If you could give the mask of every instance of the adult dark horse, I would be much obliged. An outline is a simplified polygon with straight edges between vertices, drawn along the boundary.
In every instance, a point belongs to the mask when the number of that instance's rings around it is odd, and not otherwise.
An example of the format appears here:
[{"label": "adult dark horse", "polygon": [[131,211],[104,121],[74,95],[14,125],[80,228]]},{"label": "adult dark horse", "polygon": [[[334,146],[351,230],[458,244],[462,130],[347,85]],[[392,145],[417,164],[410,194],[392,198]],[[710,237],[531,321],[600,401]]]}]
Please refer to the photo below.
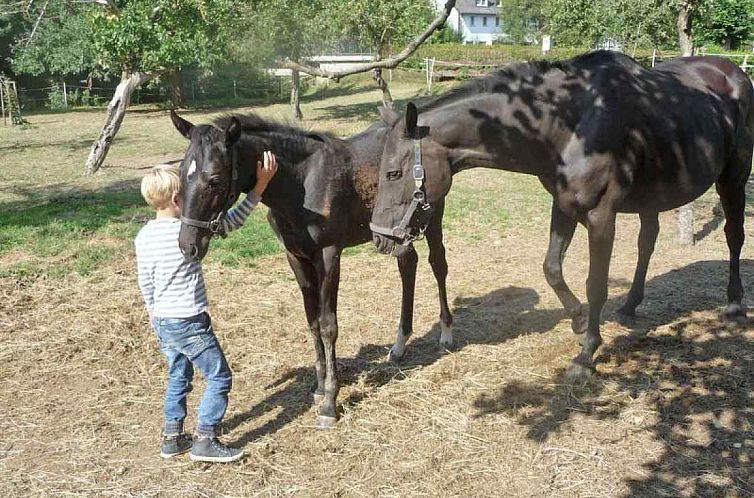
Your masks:
[{"label": "adult dark horse", "polygon": [[[186,259],[201,259],[206,254],[214,226],[212,222],[234,203],[240,192],[248,192],[256,182],[254,165],[266,149],[278,155],[279,170],[265,191],[262,202],[269,207],[268,220],[285,247],[287,258],[301,289],[306,315],[315,344],[317,385],[314,395],[316,403],[322,400],[317,424],[326,428],[336,421],[336,401],[339,387],[337,375],[335,345],[338,333],[337,304],[342,249],[372,240],[368,226],[377,186],[378,169],[388,128],[383,124],[375,125],[359,135],[343,140],[328,134],[310,132],[250,115],[231,115],[218,119],[211,125],[193,125],[172,112],[171,118],[175,126],[190,142],[181,167],[183,207],[179,244]],[[403,285],[401,314],[396,342],[390,351],[390,359],[401,358],[412,329],[415,278],[418,257],[412,246],[397,259]],[[440,219],[427,228],[429,258],[439,289],[442,328],[441,345],[452,345],[452,316],[448,307],[445,283],[447,271]],[[195,174],[187,179],[187,170],[193,161]],[[437,206],[439,212],[443,209],[441,201]]]},{"label": "adult dark horse", "polygon": [[622,311],[631,315],[643,297],[646,272],[658,231],[658,212],[673,209],[697,198],[715,182],[726,217],[725,232],[730,253],[727,315],[746,315],[739,272],[739,257],[744,238],[743,224],[746,182],[750,174],[754,136],[754,93],[750,79],[736,66],[726,59],[710,57],[679,58],[647,71],[629,57],[611,52],[594,52],[563,62],[521,64],[499,71],[454,90],[419,111],[410,103],[405,118],[396,120],[386,142],[379,179],[379,189],[372,220],[375,243],[382,252],[402,253],[395,244],[410,241],[432,217],[432,207],[448,193],[453,173],[475,166],[503,169],[537,175],[553,197],[550,243],[544,266],[547,279],[576,323],[580,319],[582,307],[562,278],[562,261],[578,221],[588,228],[590,268],[587,281],[588,321],[581,351],[568,370],[571,377],[588,377],[593,371],[593,355],[602,342],[599,329],[601,311],[607,297],[607,282],[617,212],[640,214],[639,261],[632,287]]}]

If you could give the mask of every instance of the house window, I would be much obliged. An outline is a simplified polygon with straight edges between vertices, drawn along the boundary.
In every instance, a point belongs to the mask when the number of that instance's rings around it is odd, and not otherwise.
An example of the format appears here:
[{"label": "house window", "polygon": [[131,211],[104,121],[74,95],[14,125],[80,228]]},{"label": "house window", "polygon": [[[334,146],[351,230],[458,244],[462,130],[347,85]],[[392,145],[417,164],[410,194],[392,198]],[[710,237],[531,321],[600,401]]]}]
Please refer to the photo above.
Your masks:
[{"label": "house window", "polygon": [[486,27],[487,25],[487,16],[483,16],[482,19],[482,25]]},{"label": "house window", "polygon": [[475,16],[470,16],[470,24],[471,26],[475,26]]},{"label": "house window", "polygon": [[496,27],[499,27],[500,25],[500,18],[498,17],[496,17]]},{"label": "house window", "polygon": [[489,5],[488,0],[476,0],[476,6],[481,7],[488,7]]}]

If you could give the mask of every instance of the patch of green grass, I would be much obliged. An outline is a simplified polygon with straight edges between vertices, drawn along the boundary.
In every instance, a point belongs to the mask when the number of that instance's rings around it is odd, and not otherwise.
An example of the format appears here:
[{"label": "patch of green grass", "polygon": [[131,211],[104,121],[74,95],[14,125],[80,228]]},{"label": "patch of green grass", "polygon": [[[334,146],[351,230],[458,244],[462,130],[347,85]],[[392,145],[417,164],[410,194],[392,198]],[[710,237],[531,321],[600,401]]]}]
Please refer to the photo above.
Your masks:
[{"label": "patch of green grass", "polygon": [[277,238],[266,220],[266,214],[262,208],[254,211],[242,228],[231,233],[224,239],[216,239],[211,242],[207,258],[207,262],[214,262],[230,267],[253,266],[253,261],[258,257],[282,252],[282,245]]}]

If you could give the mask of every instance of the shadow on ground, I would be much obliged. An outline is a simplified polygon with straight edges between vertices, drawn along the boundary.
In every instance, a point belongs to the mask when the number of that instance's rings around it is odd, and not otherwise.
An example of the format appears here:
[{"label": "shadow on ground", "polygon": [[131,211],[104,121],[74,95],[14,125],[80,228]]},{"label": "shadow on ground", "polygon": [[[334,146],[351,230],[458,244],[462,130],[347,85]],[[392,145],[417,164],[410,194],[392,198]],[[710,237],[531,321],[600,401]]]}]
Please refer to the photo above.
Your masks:
[{"label": "shadow on ground", "polygon": [[[750,464],[754,459],[754,413],[751,397],[754,392],[754,341],[748,333],[754,326],[751,319],[736,324],[724,323],[713,312],[695,316],[692,312],[717,310],[724,304],[728,261],[702,261],[651,279],[647,286],[648,303],[629,334],[619,337],[598,351],[597,364],[609,362],[616,366],[608,372],[602,372],[588,385],[574,386],[565,381],[562,369],[551,382],[509,383],[493,395],[479,396],[475,402],[478,417],[502,412],[529,428],[528,437],[537,441],[545,440],[578,414],[599,419],[618,419],[625,405],[603,397],[605,385],[616,385],[632,399],[647,396],[657,414],[656,422],[648,430],[666,447],[660,457],[643,465],[648,477],[629,481],[631,497],[658,496],[751,496],[754,485],[754,473]],[[751,282],[754,275],[754,262],[747,259],[741,263],[744,282]],[[657,327],[669,324],[669,333],[645,335]]]}]

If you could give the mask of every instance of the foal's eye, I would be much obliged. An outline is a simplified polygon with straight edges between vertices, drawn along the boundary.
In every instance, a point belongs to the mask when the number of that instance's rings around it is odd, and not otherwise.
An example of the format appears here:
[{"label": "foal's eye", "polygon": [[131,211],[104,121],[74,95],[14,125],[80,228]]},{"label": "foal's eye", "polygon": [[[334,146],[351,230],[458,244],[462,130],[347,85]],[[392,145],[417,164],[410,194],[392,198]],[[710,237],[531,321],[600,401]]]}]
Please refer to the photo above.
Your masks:
[{"label": "foal's eye", "polygon": [[400,170],[396,170],[392,171],[388,171],[386,175],[387,179],[391,181],[394,181],[399,179],[402,175],[402,171]]}]

